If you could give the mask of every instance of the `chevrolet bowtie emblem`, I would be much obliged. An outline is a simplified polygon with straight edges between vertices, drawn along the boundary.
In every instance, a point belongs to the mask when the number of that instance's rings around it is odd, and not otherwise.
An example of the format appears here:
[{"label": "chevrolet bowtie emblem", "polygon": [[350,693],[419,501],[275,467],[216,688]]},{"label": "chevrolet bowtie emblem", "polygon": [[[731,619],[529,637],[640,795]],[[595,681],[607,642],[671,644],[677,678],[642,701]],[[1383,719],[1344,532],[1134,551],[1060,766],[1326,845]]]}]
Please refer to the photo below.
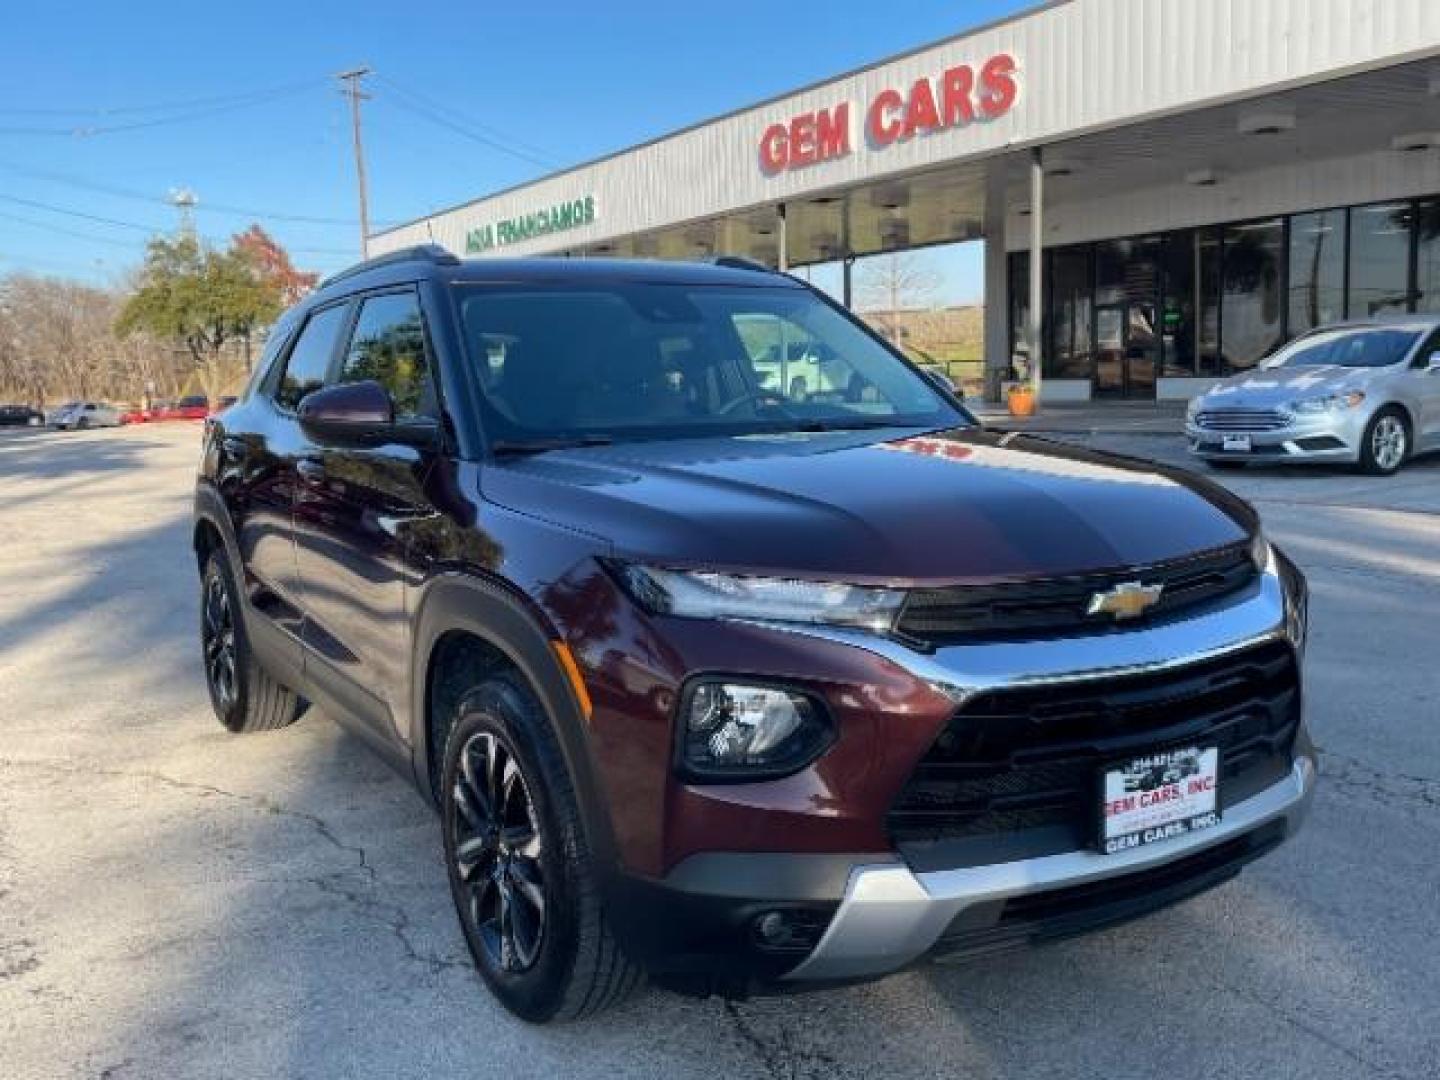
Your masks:
[{"label": "chevrolet bowtie emblem", "polygon": [[1139,582],[1120,583],[1108,591],[1093,593],[1087,611],[1088,616],[1107,614],[1112,615],[1118,620],[1126,620],[1139,617],[1159,601],[1164,588],[1163,584],[1145,585]]}]

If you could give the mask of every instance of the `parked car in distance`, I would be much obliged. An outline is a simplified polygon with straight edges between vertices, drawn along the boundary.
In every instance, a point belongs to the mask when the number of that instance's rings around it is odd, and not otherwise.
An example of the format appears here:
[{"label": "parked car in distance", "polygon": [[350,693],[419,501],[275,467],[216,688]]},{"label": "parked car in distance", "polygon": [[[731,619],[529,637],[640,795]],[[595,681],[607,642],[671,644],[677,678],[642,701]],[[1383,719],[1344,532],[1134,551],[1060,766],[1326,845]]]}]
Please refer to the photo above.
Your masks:
[{"label": "parked car in distance", "polygon": [[92,428],[121,426],[121,412],[108,404],[97,402],[75,402],[54,411],[48,416],[48,425],[59,430],[79,430]]},{"label": "parked car in distance", "polygon": [[216,401],[213,407],[207,415],[212,417],[220,414],[233,405],[238,401],[237,396],[220,396]]},{"label": "parked car in distance", "polygon": [[202,420],[211,414],[207,397],[198,395],[182,397],[172,405],[167,407],[164,412],[159,418],[166,420]]},{"label": "parked car in distance", "polygon": [[120,424],[125,425],[130,425],[150,422],[152,418],[151,410],[142,406],[128,406],[120,409]]},{"label": "parked car in distance", "polygon": [[[1145,914],[1227,880],[1300,827],[1317,774],[1300,707],[1308,592],[1300,571],[1263,537],[1253,508],[1194,473],[980,427],[962,405],[840,305],[795,277],[740,265],[545,259],[460,260],[435,247],[381,256],[333,278],[279,320],[245,396],[205,426],[192,532],[203,597],[200,640],[213,711],[235,733],[283,728],[312,700],[357,732],[439,809],[444,863],[460,925],[481,977],[505,1006],[531,1022],[585,1016],[619,999],[645,974],[675,989],[732,995],[875,978],[933,956],[972,957]],[[770,336],[823,358],[803,398],[777,383]],[[1139,774],[1156,790],[1126,790]]]},{"label": "parked car in distance", "polygon": [[1269,463],[1334,462],[1354,464],[1369,474],[1392,475],[1411,457],[1440,449],[1440,315],[1420,315],[1335,324],[1307,333],[1276,352],[1254,370],[1229,377],[1189,403],[1185,428],[1191,453],[1220,468]]},{"label": "parked car in distance", "polygon": [[13,405],[0,405],[0,426],[16,426],[37,427],[44,425],[44,414],[38,410],[29,406]]}]

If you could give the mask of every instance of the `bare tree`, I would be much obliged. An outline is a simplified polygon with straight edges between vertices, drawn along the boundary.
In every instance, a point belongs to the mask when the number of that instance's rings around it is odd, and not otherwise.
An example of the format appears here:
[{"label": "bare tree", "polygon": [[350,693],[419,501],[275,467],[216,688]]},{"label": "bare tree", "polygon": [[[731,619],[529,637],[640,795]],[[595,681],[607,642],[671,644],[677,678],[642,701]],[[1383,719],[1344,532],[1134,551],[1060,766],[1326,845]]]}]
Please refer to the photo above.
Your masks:
[{"label": "bare tree", "polygon": [[858,273],[856,287],[857,305],[897,347],[903,347],[905,334],[901,312],[923,311],[934,308],[938,302],[941,275],[931,259],[921,252],[906,251],[870,257],[857,264]]}]

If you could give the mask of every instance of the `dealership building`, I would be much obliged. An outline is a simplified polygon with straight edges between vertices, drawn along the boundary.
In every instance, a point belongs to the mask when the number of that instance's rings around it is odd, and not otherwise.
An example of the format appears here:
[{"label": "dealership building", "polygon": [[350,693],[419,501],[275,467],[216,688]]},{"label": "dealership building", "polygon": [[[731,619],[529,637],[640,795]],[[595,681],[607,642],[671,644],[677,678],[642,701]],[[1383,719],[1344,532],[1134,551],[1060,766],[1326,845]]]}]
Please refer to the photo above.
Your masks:
[{"label": "dealership building", "polygon": [[552,254],[691,259],[733,253],[785,269],[839,263],[847,303],[855,257],[984,239],[987,392],[1037,365],[1045,400],[1184,398],[1218,376],[1250,367],[1281,342],[1327,321],[1440,308],[1440,0],[1064,0],[374,235],[370,254],[432,241],[471,256]]}]

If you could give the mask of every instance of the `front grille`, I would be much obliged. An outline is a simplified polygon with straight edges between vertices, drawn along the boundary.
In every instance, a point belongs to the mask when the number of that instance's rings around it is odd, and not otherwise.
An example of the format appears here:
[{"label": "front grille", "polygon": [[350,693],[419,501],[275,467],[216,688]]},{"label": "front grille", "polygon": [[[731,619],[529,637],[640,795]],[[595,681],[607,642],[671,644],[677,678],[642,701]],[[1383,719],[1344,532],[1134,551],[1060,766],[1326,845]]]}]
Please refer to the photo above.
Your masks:
[{"label": "front grille", "polygon": [[1290,425],[1292,419],[1284,413],[1274,410],[1230,408],[1206,410],[1195,414],[1195,425],[1201,429],[1223,432],[1266,432],[1282,430]]},{"label": "front grille", "polygon": [[906,847],[1013,834],[1044,829],[1053,850],[1070,850],[1094,844],[1101,766],[1152,751],[1191,745],[1216,745],[1221,755],[1221,810],[1287,774],[1301,713],[1298,671],[1290,646],[1277,642],[1169,672],[983,693],[961,706],[917,767],[887,816],[890,835],[906,856],[922,854]]},{"label": "front grille", "polygon": [[[1253,582],[1258,573],[1248,545],[1237,546],[1159,565],[1061,578],[983,586],[914,590],[910,595],[896,625],[898,632],[911,640],[929,646],[1057,635],[1077,630],[1089,631],[1118,625],[1113,615],[1088,615],[1091,598],[1127,582],[1164,586],[1159,601],[1143,617],[1154,620],[1230,594]],[[1135,620],[1122,625],[1134,627]]]}]

